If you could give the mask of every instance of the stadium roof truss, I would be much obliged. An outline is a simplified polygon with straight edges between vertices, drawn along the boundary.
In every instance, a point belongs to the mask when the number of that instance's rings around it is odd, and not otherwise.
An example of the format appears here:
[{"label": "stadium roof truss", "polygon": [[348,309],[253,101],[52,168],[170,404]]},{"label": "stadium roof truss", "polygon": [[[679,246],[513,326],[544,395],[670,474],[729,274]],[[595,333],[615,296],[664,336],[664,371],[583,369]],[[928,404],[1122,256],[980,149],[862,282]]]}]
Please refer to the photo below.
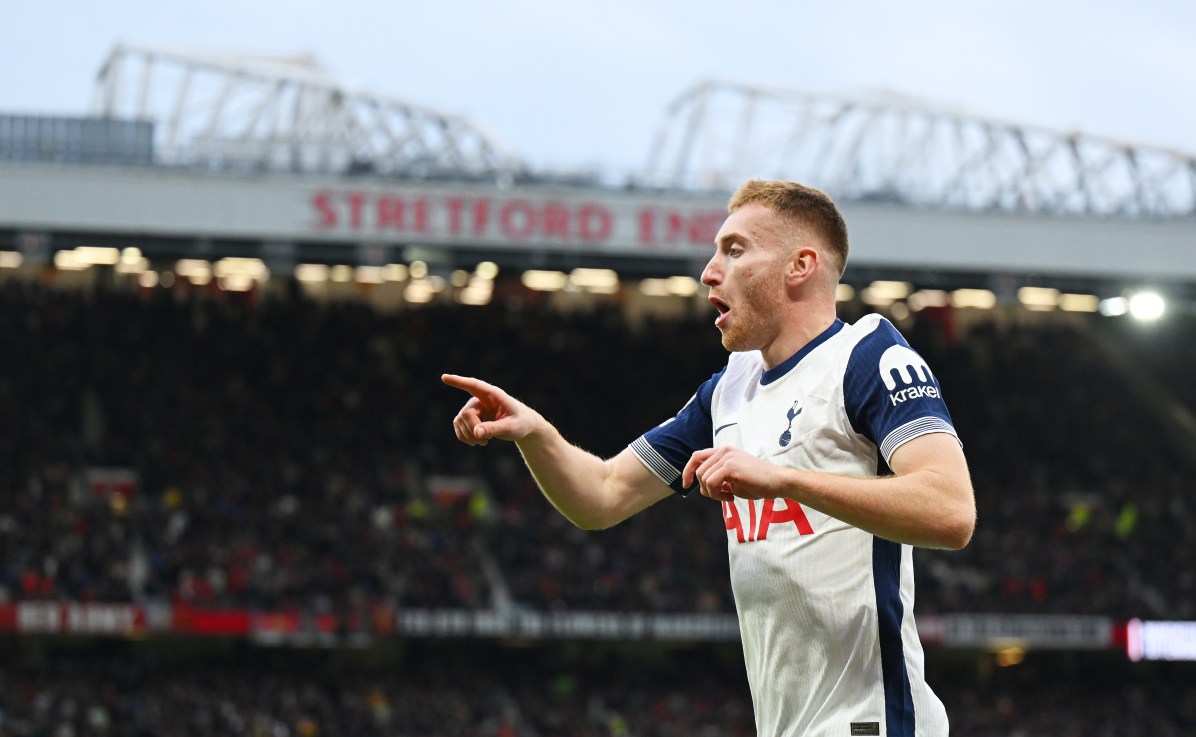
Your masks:
[{"label": "stadium roof truss", "polygon": [[892,94],[851,96],[813,93],[708,81],[685,92],[668,108],[650,156],[645,184],[670,188],[731,189],[744,179],[756,176],[796,179],[820,186],[842,198],[893,202],[934,208],[1072,215],[1179,217],[1196,215],[1196,156],[1165,148],[1135,145],[1095,136],[993,120],[934,107]]},{"label": "stadium roof truss", "polygon": [[157,163],[208,167],[219,170],[277,171],[290,173],[367,174],[417,178],[482,179],[508,180],[522,169],[520,162],[469,119],[356,90],[339,83],[310,56],[266,56],[189,52],[118,44],[98,71],[94,108],[99,116],[155,121]]}]

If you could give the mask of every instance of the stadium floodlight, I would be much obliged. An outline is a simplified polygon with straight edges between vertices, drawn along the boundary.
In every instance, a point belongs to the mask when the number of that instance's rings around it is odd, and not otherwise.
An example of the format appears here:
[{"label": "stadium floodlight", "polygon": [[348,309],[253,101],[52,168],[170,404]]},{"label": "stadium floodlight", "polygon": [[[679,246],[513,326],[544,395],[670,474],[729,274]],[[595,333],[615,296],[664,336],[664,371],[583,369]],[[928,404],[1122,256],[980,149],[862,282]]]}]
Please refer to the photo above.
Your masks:
[{"label": "stadium floodlight", "polygon": [[81,246],[75,249],[77,259],[82,263],[90,265],[115,265],[120,261],[121,253],[118,249],[109,247]]},{"label": "stadium floodlight", "polygon": [[658,278],[646,278],[641,280],[638,285],[641,292],[646,296],[659,297],[666,297],[670,296],[667,280]]},{"label": "stadium floodlight", "polygon": [[569,281],[572,285],[590,292],[604,294],[612,294],[618,290],[619,282],[617,273],[610,269],[588,268],[576,268],[570,274]]},{"label": "stadium floodlight", "polygon": [[681,297],[691,297],[696,295],[699,291],[701,287],[700,283],[691,276],[678,275],[669,277],[665,282],[666,288],[669,294]]},{"label": "stadium floodlight", "polygon": [[474,276],[466,286],[458,291],[456,298],[459,303],[472,306],[483,306],[489,303],[493,293],[493,280]]},{"label": "stadium floodlight", "polygon": [[355,280],[361,284],[380,284],[385,282],[383,268],[376,266],[358,266],[355,271]]},{"label": "stadium floodlight", "polygon": [[907,304],[910,310],[915,311],[919,311],[928,307],[945,307],[949,306],[951,302],[951,298],[949,294],[942,290],[928,290],[924,289],[915,292],[907,298]]},{"label": "stadium floodlight", "polygon": [[568,276],[561,271],[539,270],[528,270],[523,273],[521,280],[527,288],[538,291],[559,291],[565,288],[568,282]]},{"label": "stadium floodlight", "polygon": [[1160,319],[1166,311],[1166,304],[1164,298],[1156,292],[1150,291],[1143,291],[1132,295],[1129,300],[1128,307],[1130,315],[1140,321],[1154,321]]},{"label": "stadium floodlight", "polygon": [[1029,310],[1053,310],[1058,306],[1060,298],[1059,290],[1052,288],[1025,286],[1018,289],[1018,300]]},{"label": "stadium floodlight", "polygon": [[409,270],[405,264],[395,264],[391,263],[383,267],[383,274],[386,281],[397,282],[405,281],[408,277]]},{"label": "stadium floodlight", "polygon": [[297,280],[303,283],[320,283],[328,281],[329,277],[329,267],[323,264],[298,264],[294,271],[294,275]]},{"label": "stadium floodlight", "polygon": [[212,279],[212,271],[210,261],[199,259],[181,259],[176,262],[175,271],[179,276],[187,279],[193,284],[197,286],[204,286],[210,283]]},{"label": "stadium floodlight", "polygon": [[1072,312],[1098,312],[1100,303],[1098,296],[1087,294],[1065,293],[1059,296],[1059,306],[1061,310]]},{"label": "stadium floodlight", "polygon": [[952,294],[952,305],[957,308],[966,308],[993,309],[997,303],[996,295],[991,290],[983,289],[956,289]]},{"label": "stadium floodlight", "polygon": [[247,274],[241,273],[231,273],[218,277],[218,284],[223,291],[234,292],[245,292],[249,291],[253,288],[255,281],[253,277]]},{"label": "stadium floodlight", "polygon": [[129,260],[122,256],[121,261],[115,265],[114,269],[117,273],[125,275],[138,275],[148,270],[150,265],[148,259],[144,257],[139,257],[135,260]]},{"label": "stadium floodlight", "polygon": [[1116,297],[1106,299],[1101,301],[1098,308],[1100,313],[1105,316],[1120,316],[1126,314],[1129,309],[1129,301],[1124,297]]},{"label": "stadium floodlight", "polygon": [[494,261],[484,261],[477,264],[475,271],[475,275],[481,279],[492,280],[496,278],[499,272],[499,267]]}]

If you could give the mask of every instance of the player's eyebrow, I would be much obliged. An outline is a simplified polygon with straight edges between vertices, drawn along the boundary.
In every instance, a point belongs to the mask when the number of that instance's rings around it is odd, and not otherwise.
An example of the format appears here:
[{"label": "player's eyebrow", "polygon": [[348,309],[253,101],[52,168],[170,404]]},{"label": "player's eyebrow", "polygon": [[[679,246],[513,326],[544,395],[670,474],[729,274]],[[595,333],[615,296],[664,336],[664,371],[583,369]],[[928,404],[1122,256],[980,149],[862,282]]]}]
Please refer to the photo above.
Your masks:
[{"label": "player's eyebrow", "polygon": [[738,232],[733,231],[724,234],[720,237],[716,239],[716,247],[720,249],[724,249],[734,244],[746,245],[748,241],[747,238]]}]

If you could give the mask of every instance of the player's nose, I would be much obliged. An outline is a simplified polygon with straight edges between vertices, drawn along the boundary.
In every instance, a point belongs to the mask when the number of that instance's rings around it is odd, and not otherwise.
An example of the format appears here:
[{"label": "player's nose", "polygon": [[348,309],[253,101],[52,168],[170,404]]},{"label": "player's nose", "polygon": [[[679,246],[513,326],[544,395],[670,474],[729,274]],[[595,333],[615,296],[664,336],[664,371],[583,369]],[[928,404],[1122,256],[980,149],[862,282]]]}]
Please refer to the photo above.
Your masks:
[{"label": "player's nose", "polygon": [[722,273],[720,265],[717,262],[717,255],[709,260],[702,272],[700,279],[701,283],[709,288],[718,285],[722,280]]}]

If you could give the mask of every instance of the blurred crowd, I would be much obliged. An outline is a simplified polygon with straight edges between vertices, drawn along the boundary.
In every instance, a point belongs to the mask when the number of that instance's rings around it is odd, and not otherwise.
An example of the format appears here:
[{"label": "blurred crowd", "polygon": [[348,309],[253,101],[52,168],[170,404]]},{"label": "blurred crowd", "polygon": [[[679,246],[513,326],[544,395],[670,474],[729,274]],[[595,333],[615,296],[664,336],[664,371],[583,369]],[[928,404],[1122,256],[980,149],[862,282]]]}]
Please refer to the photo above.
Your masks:
[{"label": "blurred crowd", "polygon": [[[548,648],[457,647],[368,661],[331,653],[235,649],[224,654],[164,652],[137,655],[83,651],[7,661],[0,669],[0,735],[15,737],[205,737],[212,735],[259,737],[749,737],[755,733],[746,682],[736,650],[644,651],[633,654],[596,648],[569,656]],[[954,737],[1180,737],[1196,730],[1196,692],[1188,669],[1138,668],[1100,658],[1042,669],[1030,664],[989,673],[937,664],[934,669],[954,677],[940,677],[934,687],[948,708]]]},{"label": "blurred crowd", "polygon": [[[117,290],[71,291],[10,279],[0,289],[0,440],[8,451],[0,472],[0,600],[51,599],[82,601],[182,601],[199,607],[302,608],[317,612],[363,606],[675,611],[732,611],[720,508],[705,498],[669,499],[611,530],[589,534],[573,528],[543,500],[510,444],[468,449],[454,440],[449,422],[465,397],[438,381],[444,371],[490,379],[537,408],[578,445],[607,456],[675,412],[726,359],[708,313],[630,320],[617,304],[564,313],[526,294],[481,308],[439,304],[385,313],[358,301],[313,301],[296,292],[260,300]],[[919,611],[1095,614],[1179,618],[1196,616],[1196,576],[1159,551],[1188,550],[1196,539],[1196,512],[1186,492],[1191,461],[1156,433],[1150,412],[1080,322],[997,320],[960,330],[938,316],[901,323],[939,378],[972,466],[980,516],[974,541],[962,552],[918,551]]]},{"label": "blurred crowd", "polygon": [[681,672],[668,683],[652,682],[642,673],[623,671],[613,683],[584,666],[552,662],[541,655],[437,652],[436,657],[407,657],[389,667],[365,666],[288,653],[246,653],[214,660],[210,657],[162,663],[132,662],[120,659],[58,659],[28,669],[0,668],[0,735],[19,737],[121,737],[239,735],[258,737],[744,737],[754,734],[750,702],[742,672],[731,689],[719,682],[715,673]]}]

